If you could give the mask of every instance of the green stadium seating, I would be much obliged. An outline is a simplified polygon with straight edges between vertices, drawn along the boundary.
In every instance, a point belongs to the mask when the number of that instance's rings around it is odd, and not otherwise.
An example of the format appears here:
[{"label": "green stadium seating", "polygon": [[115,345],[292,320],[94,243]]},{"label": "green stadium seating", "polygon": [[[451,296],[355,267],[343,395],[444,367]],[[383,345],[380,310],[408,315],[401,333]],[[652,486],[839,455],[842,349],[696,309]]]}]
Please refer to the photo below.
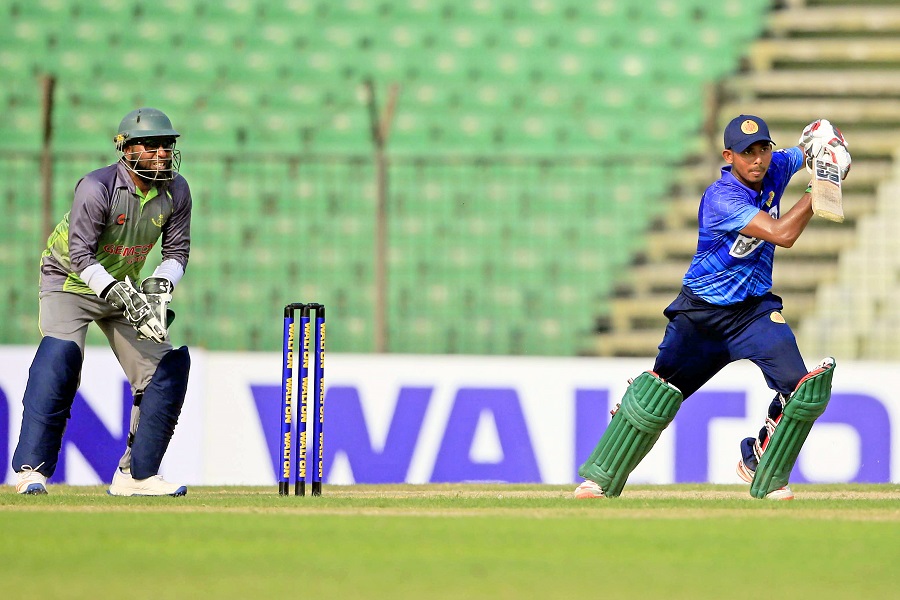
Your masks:
[{"label": "green stadium seating", "polygon": [[[375,177],[371,128],[363,81],[374,80],[379,108],[385,107],[389,84],[400,84],[389,140],[389,350],[399,352],[577,354],[613,287],[617,272],[629,263],[672,178],[665,160],[700,145],[702,85],[736,68],[742,45],[760,31],[766,2],[675,0],[585,2],[500,0],[291,0],[165,1],[153,5],[107,0],[10,0],[0,16],[0,69],[8,82],[0,94],[0,199],[9,204],[3,239],[17,239],[16,249],[0,252],[0,265],[28,295],[2,295],[0,308],[23,316],[0,324],[0,344],[34,341],[36,255],[45,244],[39,208],[40,75],[55,74],[57,82],[53,120],[55,157],[54,222],[68,209],[73,185],[84,172],[115,160],[111,139],[120,117],[139,104],[164,108],[182,134],[183,171],[194,189],[193,253],[185,282],[178,290],[179,334],[188,343],[226,350],[277,350],[281,306],[288,301],[321,301],[332,307],[328,347],[341,351],[373,351]],[[11,161],[28,152],[29,167]]]}]

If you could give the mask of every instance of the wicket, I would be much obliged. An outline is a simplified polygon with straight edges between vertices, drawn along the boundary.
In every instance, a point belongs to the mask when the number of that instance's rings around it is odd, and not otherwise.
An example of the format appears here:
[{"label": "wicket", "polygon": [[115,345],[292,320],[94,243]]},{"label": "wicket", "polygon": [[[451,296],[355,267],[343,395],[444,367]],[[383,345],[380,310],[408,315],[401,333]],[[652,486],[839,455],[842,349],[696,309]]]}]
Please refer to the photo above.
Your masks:
[{"label": "wicket", "polygon": [[[324,467],[324,370],[325,348],[325,306],[317,303],[291,303],[284,307],[281,431],[281,450],[282,466],[279,476],[279,495],[288,495],[292,470],[292,457],[296,459],[294,495],[305,496],[307,466],[308,381],[310,373],[310,315],[314,312],[315,324],[313,355],[313,401],[312,454],[314,462],[312,470],[312,496],[321,496]],[[296,419],[297,445],[296,453],[292,452],[292,445],[294,383],[298,370],[300,383],[299,396],[300,416]],[[294,353],[295,339],[294,315],[296,310],[300,310],[299,370],[294,365]]]}]

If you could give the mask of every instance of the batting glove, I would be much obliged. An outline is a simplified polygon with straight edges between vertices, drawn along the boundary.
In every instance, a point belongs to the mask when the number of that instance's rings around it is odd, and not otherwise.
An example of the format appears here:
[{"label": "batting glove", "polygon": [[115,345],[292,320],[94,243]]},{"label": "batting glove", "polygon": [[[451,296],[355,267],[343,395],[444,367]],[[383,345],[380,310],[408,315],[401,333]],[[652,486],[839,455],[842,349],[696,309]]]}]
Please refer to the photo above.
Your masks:
[{"label": "batting glove", "polygon": [[827,141],[820,138],[813,138],[810,143],[806,146],[804,151],[806,157],[805,162],[807,171],[813,173],[813,165],[815,158],[819,157],[826,154],[830,155],[830,159],[838,165],[842,179],[846,179],[851,167],[852,162],[852,158],[847,148],[839,143],[833,138]]},{"label": "batting glove", "polygon": [[827,144],[833,141],[846,148],[848,144],[839,129],[835,127],[826,119],[819,119],[806,126],[799,139],[798,144],[806,148],[813,140],[824,140]]}]

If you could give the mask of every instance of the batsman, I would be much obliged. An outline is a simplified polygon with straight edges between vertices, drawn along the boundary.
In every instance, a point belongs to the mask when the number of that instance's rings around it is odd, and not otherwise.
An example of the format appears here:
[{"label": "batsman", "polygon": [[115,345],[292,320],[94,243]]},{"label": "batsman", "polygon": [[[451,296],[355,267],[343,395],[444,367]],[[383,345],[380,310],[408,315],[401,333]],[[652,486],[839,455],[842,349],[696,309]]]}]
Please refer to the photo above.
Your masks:
[{"label": "batsman", "polygon": [[[191,194],[187,181],[178,173],[181,152],[174,148],[179,134],[163,111],[143,107],[128,113],[121,121],[114,139],[118,162],[88,173],[76,183],[72,207],[52,232],[41,258],[39,302],[41,339],[30,369],[23,400],[22,425],[11,465],[17,474],[16,491],[21,494],[47,494],[47,481],[56,471],[62,440],[80,381],[88,326],[95,322],[105,335],[131,385],[134,400],[125,450],[107,493],[118,496],[183,496],[187,491],[186,486],[165,481],[158,473],[184,404],[191,360],[186,346],[173,350],[167,332],[175,314],[167,307],[187,265],[190,248]],[[139,278],[150,250],[161,239],[161,262],[149,277]]]},{"label": "batsman", "polygon": [[697,250],[683,279],[681,292],[663,312],[669,320],[653,368],[632,380],[598,445],[578,471],[585,480],[575,491],[576,499],[619,497],[629,476],[673,420],[682,403],[724,367],[743,358],[757,365],[774,396],[759,434],[740,442],[741,457],[737,465],[738,476],[751,485],[750,493],[754,497],[790,501],[794,496],[788,485],[790,474],[812,425],[829,403],[835,359],[827,358],[809,372],[792,331],[782,314],[782,299],[771,291],[775,247],[791,248],[814,216],[810,185],[796,204],[782,214],[781,199],[792,177],[806,165],[809,171],[815,159],[827,151],[845,178],[852,162],[843,135],[825,119],[815,120],[803,130],[798,146],[775,151],[767,124],[755,115],[738,115],[724,129],[723,166],[720,177],[702,195],[698,212],[699,230]]}]

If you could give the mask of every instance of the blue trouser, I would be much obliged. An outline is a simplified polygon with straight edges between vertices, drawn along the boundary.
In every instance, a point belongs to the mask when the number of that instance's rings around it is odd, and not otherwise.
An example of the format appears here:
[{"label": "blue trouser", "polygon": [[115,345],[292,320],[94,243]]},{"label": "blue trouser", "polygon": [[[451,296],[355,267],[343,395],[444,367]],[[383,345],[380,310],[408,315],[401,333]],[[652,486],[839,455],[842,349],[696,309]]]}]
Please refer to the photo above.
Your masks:
[{"label": "blue trouser", "polygon": [[801,355],[793,332],[781,316],[782,298],[770,293],[727,306],[716,306],[706,302],[684,287],[680,294],[663,312],[669,320],[653,371],[680,390],[686,399],[729,363],[744,359],[750,360],[760,368],[770,388],[787,396],[808,372]]}]

